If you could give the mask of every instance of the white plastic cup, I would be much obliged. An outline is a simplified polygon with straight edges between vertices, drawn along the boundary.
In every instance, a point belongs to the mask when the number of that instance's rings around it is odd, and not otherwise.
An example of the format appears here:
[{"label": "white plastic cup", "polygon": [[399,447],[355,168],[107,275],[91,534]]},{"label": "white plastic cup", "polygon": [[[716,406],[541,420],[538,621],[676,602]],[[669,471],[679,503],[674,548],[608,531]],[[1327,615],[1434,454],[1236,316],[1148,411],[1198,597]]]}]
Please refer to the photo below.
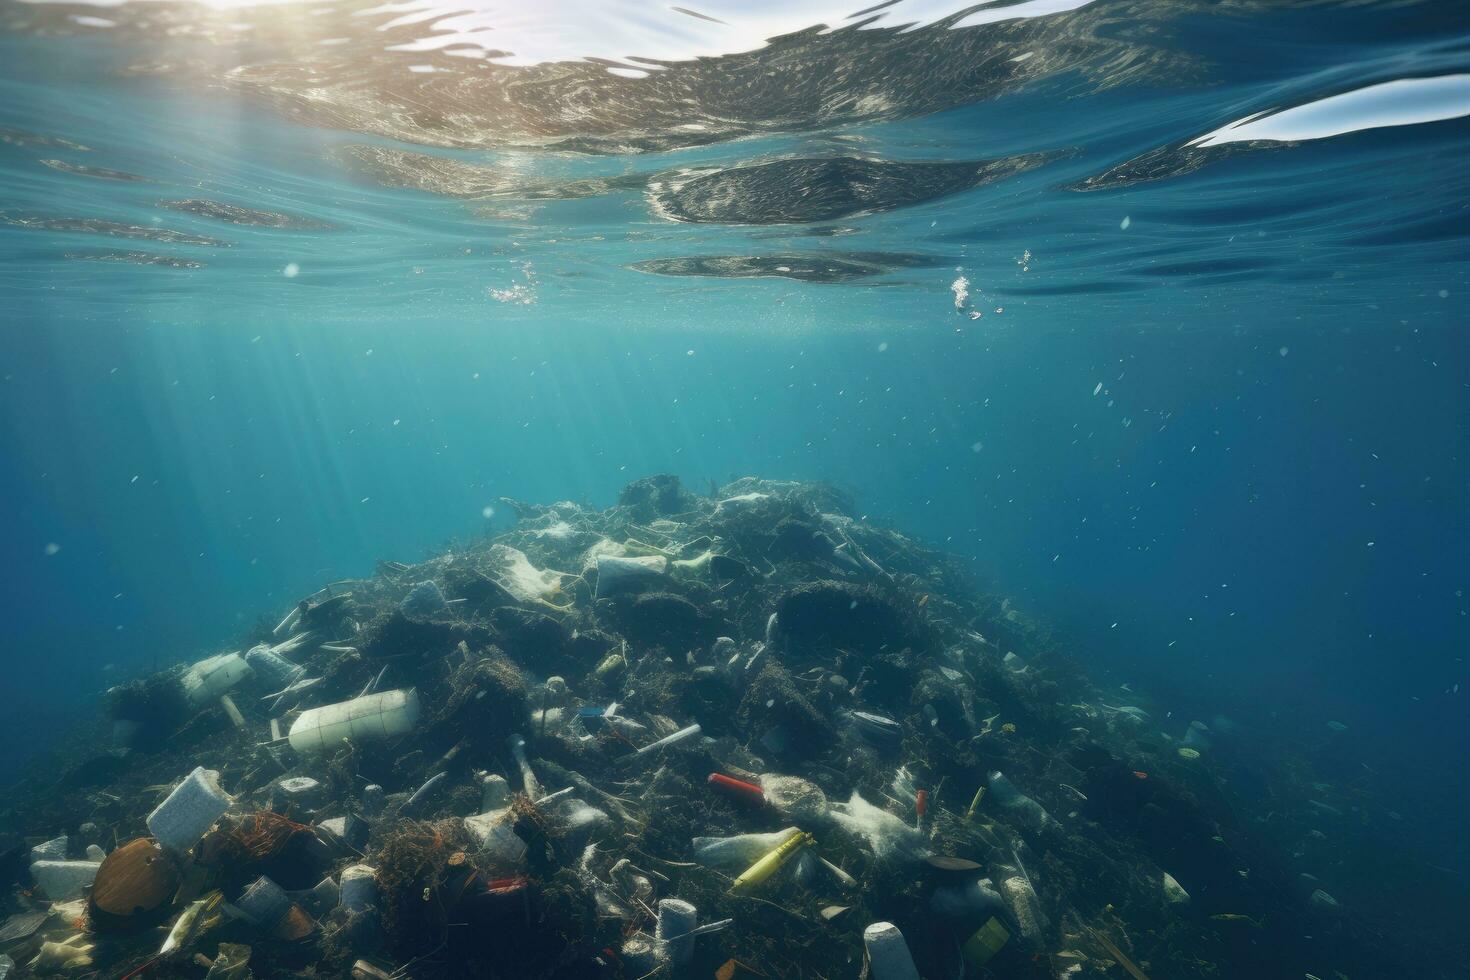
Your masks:
[{"label": "white plastic cup", "polygon": [[919,975],[906,942],[900,930],[890,922],[878,922],[868,925],[864,932],[864,942],[868,955],[874,980],[919,980]]}]

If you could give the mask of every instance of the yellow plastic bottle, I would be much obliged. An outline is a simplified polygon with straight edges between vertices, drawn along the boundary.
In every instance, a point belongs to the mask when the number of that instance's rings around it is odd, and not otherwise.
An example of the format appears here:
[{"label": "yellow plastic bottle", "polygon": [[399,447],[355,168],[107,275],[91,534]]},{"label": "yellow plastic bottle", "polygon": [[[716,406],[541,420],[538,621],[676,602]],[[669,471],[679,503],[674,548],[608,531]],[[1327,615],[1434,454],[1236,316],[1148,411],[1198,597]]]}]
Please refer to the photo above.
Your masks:
[{"label": "yellow plastic bottle", "polygon": [[804,832],[797,832],[753,864],[735,880],[730,889],[732,893],[761,884],[775,873],[803,847],[815,844],[814,838]]}]

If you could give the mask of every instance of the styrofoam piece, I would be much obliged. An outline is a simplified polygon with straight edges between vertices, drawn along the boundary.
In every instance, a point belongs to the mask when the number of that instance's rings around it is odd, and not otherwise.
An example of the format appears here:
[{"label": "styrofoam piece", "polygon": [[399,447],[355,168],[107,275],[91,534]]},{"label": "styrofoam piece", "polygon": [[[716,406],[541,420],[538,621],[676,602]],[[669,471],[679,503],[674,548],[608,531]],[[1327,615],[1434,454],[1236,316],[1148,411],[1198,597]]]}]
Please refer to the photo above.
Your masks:
[{"label": "styrofoam piece", "polygon": [[615,593],[653,583],[666,574],[668,567],[668,559],[662,556],[647,556],[625,557],[598,554],[596,597],[600,598]]},{"label": "styrofoam piece", "polygon": [[70,901],[84,896],[86,888],[92,884],[101,865],[99,861],[42,860],[32,864],[30,869],[33,882],[47,899],[54,902]]},{"label": "styrofoam piece", "polygon": [[246,663],[269,684],[273,690],[285,688],[300,678],[305,671],[304,667],[294,663],[279,654],[268,644],[260,644],[248,650],[245,655]]},{"label": "styrofoam piece", "polygon": [[890,922],[875,922],[864,929],[864,942],[871,966],[871,974],[874,980],[919,980],[919,975],[906,942],[900,930]]},{"label": "styrofoam piece", "polygon": [[31,848],[30,853],[30,861],[34,863],[40,861],[64,861],[67,857],[69,845],[69,839],[67,835],[62,835],[56,838],[46,841]]},{"label": "styrofoam piece", "polygon": [[525,842],[514,833],[508,811],[503,810],[464,817],[464,827],[478,845],[482,853],[498,866],[509,869],[517,868],[523,863],[527,849]]},{"label": "styrofoam piece", "polygon": [[1023,936],[1033,942],[1041,942],[1044,938],[1048,927],[1047,920],[1035,891],[1025,877],[1018,875],[1006,879],[1002,882],[1000,891]]},{"label": "styrofoam piece", "polygon": [[689,902],[675,898],[667,898],[659,901],[656,935],[660,948],[676,968],[687,964],[693,955],[696,936],[687,935],[697,927],[698,917],[697,909]]},{"label": "styrofoam piece", "polygon": [[101,862],[107,857],[106,853],[98,844],[89,844],[86,849],[85,854],[87,860]]},{"label": "styrofoam piece", "polygon": [[231,798],[219,787],[217,771],[196,767],[147,818],[146,823],[150,833],[166,850],[179,854],[187,852],[231,805]]},{"label": "styrofoam piece", "polygon": [[341,907],[351,912],[363,911],[377,902],[378,890],[375,868],[363,864],[357,864],[344,869],[341,874],[339,888]]},{"label": "styrofoam piece", "polygon": [[270,878],[263,876],[258,878],[248,886],[234,904],[251,922],[263,929],[273,929],[290,911],[292,902],[289,896]]},{"label": "styrofoam piece", "polygon": [[336,748],[346,739],[361,740],[382,739],[411,732],[418,723],[421,711],[416,689],[399,689],[365,696],[348,701],[314,708],[302,713],[291,726],[288,738],[293,750],[304,753],[320,752]]},{"label": "styrofoam piece", "polygon": [[252,675],[252,669],[245,659],[236,653],[226,653],[200,661],[187,668],[180,681],[185,695],[192,705],[198,707],[213,701],[239,683]]},{"label": "styrofoam piece", "polygon": [[312,806],[319,802],[325,794],[325,789],[319,781],[310,777],[292,777],[279,780],[276,786],[276,794],[281,801],[304,806]]}]

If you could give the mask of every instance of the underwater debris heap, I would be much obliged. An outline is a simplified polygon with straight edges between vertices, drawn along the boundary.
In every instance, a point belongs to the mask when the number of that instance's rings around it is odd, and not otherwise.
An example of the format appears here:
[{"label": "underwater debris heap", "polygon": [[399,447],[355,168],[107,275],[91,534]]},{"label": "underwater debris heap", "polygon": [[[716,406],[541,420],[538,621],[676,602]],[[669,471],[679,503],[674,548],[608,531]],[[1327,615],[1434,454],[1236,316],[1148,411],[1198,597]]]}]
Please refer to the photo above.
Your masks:
[{"label": "underwater debris heap", "polygon": [[1190,977],[1247,976],[1274,931],[1341,930],[1346,914],[1325,891],[1308,896],[1217,818],[1205,729],[1165,736],[1148,709],[1100,692],[1009,605],[977,593],[956,561],[854,516],[851,502],[830,487],[746,478],[700,496],[665,475],[632,483],[610,509],[505,502],[519,518],[510,532],[416,565],[382,561],[372,579],[332,583],[224,652],[111,690],[106,721],[75,737],[75,761],[7,795],[0,974],[130,977],[720,977]]}]

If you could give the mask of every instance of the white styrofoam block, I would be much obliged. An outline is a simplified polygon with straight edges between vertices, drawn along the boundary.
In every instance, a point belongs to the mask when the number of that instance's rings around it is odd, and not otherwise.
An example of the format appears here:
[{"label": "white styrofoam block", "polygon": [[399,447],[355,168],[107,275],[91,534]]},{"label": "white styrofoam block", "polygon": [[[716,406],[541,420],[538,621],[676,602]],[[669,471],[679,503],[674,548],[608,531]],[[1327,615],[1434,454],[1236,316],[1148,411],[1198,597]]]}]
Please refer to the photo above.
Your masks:
[{"label": "white styrofoam block", "polygon": [[150,833],[165,849],[178,854],[186,853],[230,807],[231,799],[219,786],[217,771],[196,767],[147,818],[146,823]]},{"label": "white styrofoam block", "polygon": [[102,863],[94,861],[42,860],[31,864],[31,875],[36,887],[52,902],[70,901],[84,896],[86,888],[92,884]]},{"label": "white styrofoam block", "polygon": [[40,861],[61,861],[67,858],[69,840],[65,834],[32,847],[30,851],[30,861],[34,863]]}]

